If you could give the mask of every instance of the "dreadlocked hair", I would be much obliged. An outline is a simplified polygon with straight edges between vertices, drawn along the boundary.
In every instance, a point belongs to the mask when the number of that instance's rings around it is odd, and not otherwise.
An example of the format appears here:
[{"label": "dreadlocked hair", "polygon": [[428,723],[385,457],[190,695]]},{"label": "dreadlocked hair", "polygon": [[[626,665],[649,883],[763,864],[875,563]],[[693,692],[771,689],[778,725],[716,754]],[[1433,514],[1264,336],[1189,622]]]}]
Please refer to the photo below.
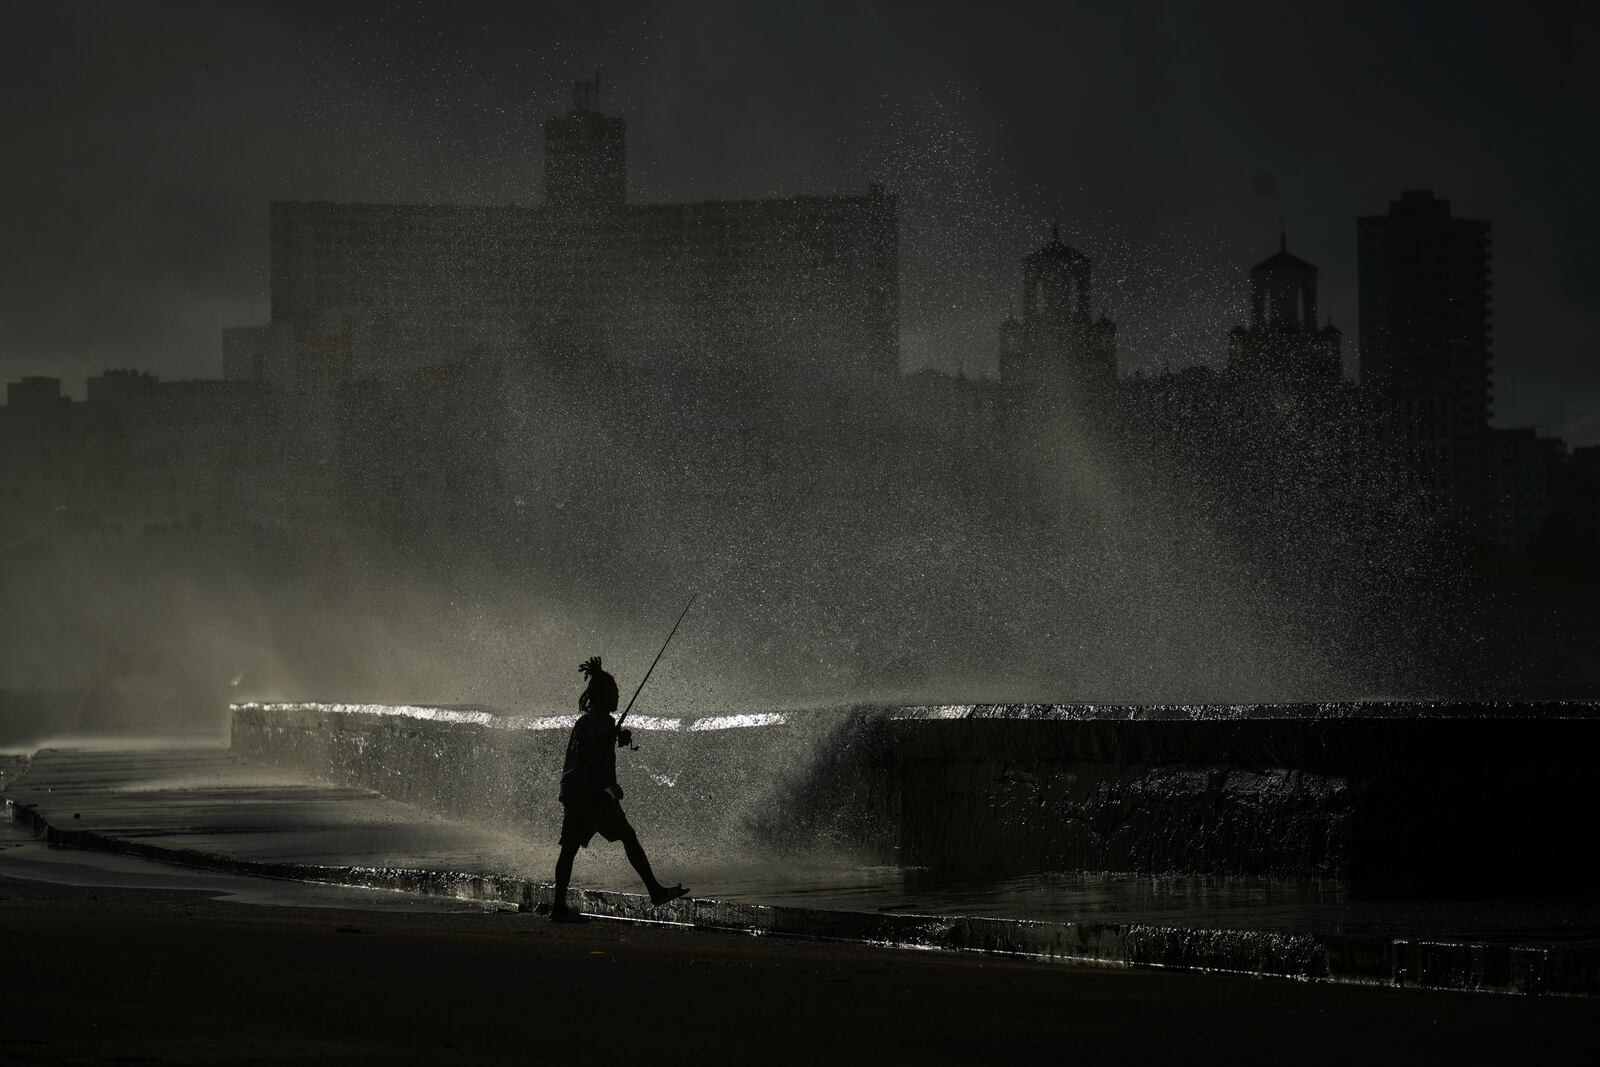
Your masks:
[{"label": "dreadlocked hair", "polygon": [[601,657],[594,656],[580,664],[579,670],[589,682],[579,699],[580,712],[587,713],[592,710],[607,714],[613,714],[618,707],[619,697],[617,685],[615,679],[601,667]]}]

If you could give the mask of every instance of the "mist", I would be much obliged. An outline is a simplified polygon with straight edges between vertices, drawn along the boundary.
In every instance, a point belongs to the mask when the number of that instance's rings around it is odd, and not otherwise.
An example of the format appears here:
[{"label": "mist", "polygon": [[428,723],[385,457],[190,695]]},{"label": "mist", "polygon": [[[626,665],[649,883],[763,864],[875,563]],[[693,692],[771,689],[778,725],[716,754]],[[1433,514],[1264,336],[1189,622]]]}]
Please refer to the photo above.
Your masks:
[{"label": "mist", "polygon": [[[655,6],[549,18],[498,35],[426,16],[179,7],[60,16],[51,38],[80,83],[55,78],[25,143],[82,164],[52,192],[42,164],[9,199],[81,202],[83,212],[35,211],[15,228],[32,280],[7,289],[3,352],[13,374],[58,373],[73,397],[84,377],[122,366],[215,380],[222,328],[260,324],[276,314],[268,203],[288,200],[510,207],[541,201],[539,122],[562,109],[571,78],[605,67],[604,109],[628,119],[627,196],[632,205],[858,196],[874,181],[896,199],[893,383],[878,397],[777,380],[756,369],[643,355],[549,315],[378,375],[315,378],[246,398],[247,433],[214,416],[187,438],[119,408],[70,476],[7,509],[0,683],[17,702],[56,692],[90,725],[220,723],[229,700],[314,699],[482,704],[519,712],[569,711],[580,659],[600,653],[627,687],[690,594],[700,599],[644,700],[664,711],[943,701],[1152,703],[1286,701],[1505,692],[1534,676],[1579,676],[1562,652],[1518,668],[1503,577],[1423,502],[1377,445],[1379,415],[1353,392],[1361,354],[1347,337],[1339,403],[1265,394],[1245,402],[1227,374],[1227,331],[1249,317],[1247,272],[1287,219],[1288,243],[1324,264],[1324,309],[1355,325],[1349,216],[1390,196],[1400,168],[1458,180],[1474,204],[1502,205],[1516,174],[1478,169],[1473,147],[1452,131],[1433,155],[1345,152],[1323,173],[1303,127],[1270,102],[1242,109],[1235,127],[1205,127],[1240,86],[1178,58],[1133,85],[1112,58],[1131,30],[1119,16],[1063,12],[1071,84],[1020,89],[1043,58],[1035,44],[941,16],[911,21],[836,12],[842,26],[723,8],[702,18]],[[1054,225],[1094,262],[1093,314],[1117,323],[1118,400],[1067,393],[1017,425],[1000,384],[998,329],[1021,295],[1022,262]],[[1566,371],[1524,339],[1586,312],[1535,303],[1569,288],[1533,273],[1509,279],[1503,408],[1519,413]],[[609,311],[662,329],[661,351],[688,351],[700,310],[639,300]],[[1150,48],[1230,51],[1170,12],[1149,29]],[[1343,132],[1374,120],[1384,96],[1350,92],[1338,117]],[[152,72],[155,36],[191,62]],[[1586,441],[1579,399],[1554,422]],[[854,312],[815,305],[799,333]],[[1331,45],[1305,41],[1310,68],[1327,73]],[[1563,396],[1582,397],[1589,372],[1570,368]],[[840,76],[794,73],[821,55]],[[817,367],[855,357],[819,347]],[[492,261],[536,276],[540,262]],[[464,274],[447,300],[473,296]]]},{"label": "mist", "polygon": [[[1067,408],[1028,432],[1025,449],[901,415],[837,422],[834,408],[750,393],[705,391],[691,418],[666,388],[588,375],[566,381],[537,369],[395,387],[341,422],[342,474],[333,484],[289,481],[289,492],[322,502],[318,524],[149,527],[134,537],[71,528],[60,515],[41,515],[7,555],[3,675],[12,688],[92,693],[92,726],[221,724],[229,701],[302,699],[487,705],[520,715],[570,712],[582,658],[600,654],[626,687],[637,683],[683,602],[699,599],[638,707],[648,714],[695,714],[858,703],[1035,702],[1170,703],[1336,700],[1374,694],[1405,664],[1413,687],[1437,668],[1419,651],[1394,651],[1381,606],[1407,598],[1408,576],[1429,544],[1426,524],[1366,530],[1371,500],[1311,499],[1347,471],[1319,467],[1308,449],[1280,456],[1265,480],[1288,479],[1276,496],[1254,496],[1236,474],[1218,474],[1239,446],[1211,435],[1207,452],[1171,432],[1148,439],[1122,422]],[[470,417],[442,416],[439,396],[456,394]]]}]

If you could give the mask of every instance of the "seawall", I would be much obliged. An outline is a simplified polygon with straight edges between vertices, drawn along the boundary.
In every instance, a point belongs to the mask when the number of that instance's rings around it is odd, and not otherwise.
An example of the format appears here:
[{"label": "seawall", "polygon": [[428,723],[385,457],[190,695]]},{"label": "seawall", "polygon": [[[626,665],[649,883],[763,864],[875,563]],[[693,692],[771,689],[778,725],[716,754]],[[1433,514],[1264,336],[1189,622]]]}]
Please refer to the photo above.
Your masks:
[{"label": "seawall", "polygon": [[[859,850],[876,855],[891,847],[898,829],[884,821],[899,809],[896,797],[876,795],[894,782],[874,750],[881,740],[880,718],[870,709],[819,709],[681,718],[629,717],[638,750],[618,753],[619,777],[625,785],[630,816],[651,841],[668,841],[677,848],[729,853],[750,846]],[[484,820],[525,834],[553,836],[560,830],[559,776],[572,716],[516,717],[483,708],[296,703],[235,705],[232,710],[232,749],[246,760],[306,773],[338,784],[362,787],[451,816]]]},{"label": "seawall", "polygon": [[[1048,705],[844,708],[634,721],[639,750],[618,756],[631,813],[655,835],[713,850],[746,846],[850,849],[873,861],[944,870],[1002,873],[1077,870],[1331,878],[1371,891],[1469,892],[1588,887],[1596,871],[1590,844],[1600,830],[1600,777],[1594,769],[1600,710],[1593,704],[1392,704],[1124,707]],[[520,718],[485,709],[300,703],[235,705],[232,746],[243,758],[306,772],[455,815],[489,819],[524,831],[553,833],[560,813],[553,797],[570,717]]]}]

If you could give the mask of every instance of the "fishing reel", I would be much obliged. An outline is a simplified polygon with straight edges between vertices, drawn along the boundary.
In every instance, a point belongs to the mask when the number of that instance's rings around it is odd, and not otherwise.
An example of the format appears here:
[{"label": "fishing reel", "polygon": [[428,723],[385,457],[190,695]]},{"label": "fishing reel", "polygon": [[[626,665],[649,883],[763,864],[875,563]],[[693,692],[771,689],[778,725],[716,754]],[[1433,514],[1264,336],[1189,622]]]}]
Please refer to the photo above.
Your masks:
[{"label": "fishing reel", "polygon": [[632,732],[626,728],[619,728],[617,735],[617,747],[620,749],[627,749],[633,751],[638,751],[638,746],[633,743]]}]

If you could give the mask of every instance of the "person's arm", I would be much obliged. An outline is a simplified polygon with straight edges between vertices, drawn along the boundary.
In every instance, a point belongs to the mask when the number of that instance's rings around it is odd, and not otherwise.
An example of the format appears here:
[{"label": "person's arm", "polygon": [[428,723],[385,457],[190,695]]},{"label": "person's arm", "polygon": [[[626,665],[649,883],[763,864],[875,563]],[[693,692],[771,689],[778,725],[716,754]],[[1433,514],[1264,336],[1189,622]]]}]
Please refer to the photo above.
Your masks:
[{"label": "person's arm", "polygon": [[[607,745],[601,766],[602,777],[606,784],[605,791],[615,799],[619,800],[623,798],[623,789],[617,781],[616,768],[616,746]],[[616,731],[614,726],[610,736],[615,737]]]}]

